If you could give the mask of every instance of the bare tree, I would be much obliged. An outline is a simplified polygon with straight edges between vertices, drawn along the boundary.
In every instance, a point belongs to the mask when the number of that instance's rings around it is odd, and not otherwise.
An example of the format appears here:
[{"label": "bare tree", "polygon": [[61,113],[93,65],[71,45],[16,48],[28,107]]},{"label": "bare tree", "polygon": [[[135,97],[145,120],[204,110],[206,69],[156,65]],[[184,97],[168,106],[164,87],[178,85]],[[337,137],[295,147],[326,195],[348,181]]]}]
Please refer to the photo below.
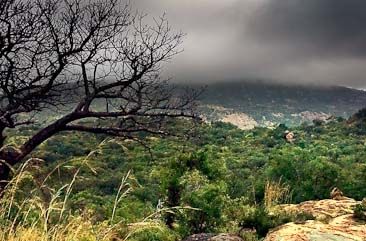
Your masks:
[{"label": "bare tree", "polygon": [[[0,5],[0,144],[0,157],[6,164],[0,164],[0,180],[7,180],[9,173],[7,165],[11,166],[20,162],[45,140],[62,131],[79,131],[129,137],[141,132],[164,134],[163,126],[167,118],[184,117],[194,117],[192,110],[194,95],[186,95],[182,98],[177,98],[172,90],[159,77],[162,63],[169,60],[179,52],[183,34],[173,32],[164,16],[154,20],[152,25],[144,24],[144,16],[133,13],[132,8],[120,0],[1,0]],[[23,118],[37,112],[72,104],[73,109],[52,123],[45,125],[24,143],[19,143],[19,148],[4,148],[6,130],[33,123],[36,119]],[[104,110],[95,107],[95,103],[106,102]],[[84,123],[98,123],[93,120],[100,120],[98,125]],[[88,122],[80,122],[80,120],[91,120]]]}]

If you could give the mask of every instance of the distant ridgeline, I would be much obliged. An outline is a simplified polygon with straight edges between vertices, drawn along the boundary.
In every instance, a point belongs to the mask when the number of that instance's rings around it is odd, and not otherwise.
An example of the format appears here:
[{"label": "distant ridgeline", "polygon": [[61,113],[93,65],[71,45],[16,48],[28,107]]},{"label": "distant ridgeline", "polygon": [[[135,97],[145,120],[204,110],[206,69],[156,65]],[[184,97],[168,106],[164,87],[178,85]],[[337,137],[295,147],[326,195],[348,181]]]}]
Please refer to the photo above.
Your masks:
[{"label": "distant ridgeline", "polygon": [[[320,86],[309,86],[276,84],[265,82],[223,82],[218,83],[181,85],[180,84],[172,87],[179,92],[182,89],[190,88],[203,91],[200,97],[200,111],[204,119],[208,122],[220,121],[230,123],[242,129],[251,129],[257,126],[274,126],[281,123],[291,126],[297,126],[304,122],[310,123],[314,120],[321,120],[325,121],[332,118],[341,117],[347,119],[359,110],[366,107],[366,91],[337,86],[328,87]],[[60,114],[71,111],[74,105],[67,105],[57,108],[56,115],[54,111],[46,111],[37,114],[37,118],[48,121],[54,120],[57,116],[57,112]],[[94,102],[92,108],[102,110],[109,108],[113,110],[119,103],[110,104],[108,108],[104,99]],[[69,100],[78,100],[80,88],[69,88],[77,90],[67,96]]]},{"label": "distant ridgeline", "polygon": [[[366,107],[366,91],[337,86],[328,87],[322,86],[308,86],[277,84],[262,82],[222,82],[207,85],[204,92],[201,97],[201,108],[204,118],[208,121],[220,121],[229,122],[243,129],[250,129],[253,125],[268,126],[283,123],[290,126],[299,125],[304,122],[311,122],[314,120],[326,120],[331,118],[338,117],[348,118],[360,109]],[[199,85],[190,85],[195,89]]]}]

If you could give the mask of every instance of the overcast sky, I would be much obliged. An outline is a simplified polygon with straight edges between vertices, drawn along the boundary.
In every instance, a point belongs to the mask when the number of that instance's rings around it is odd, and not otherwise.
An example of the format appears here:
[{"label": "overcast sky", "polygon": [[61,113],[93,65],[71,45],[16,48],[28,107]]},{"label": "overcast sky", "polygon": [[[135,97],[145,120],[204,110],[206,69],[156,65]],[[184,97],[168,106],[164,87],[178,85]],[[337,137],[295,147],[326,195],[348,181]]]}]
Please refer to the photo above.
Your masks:
[{"label": "overcast sky", "polygon": [[172,26],[177,30],[181,30],[187,34],[184,40],[184,52],[175,58],[166,68],[168,75],[179,81],[204,82],[243,79],[269,79],[273,81],[283,81],[295,83],[318,83],[366,88],[366,0],[131,0],[136,7],[152,16],[157,16],[165,11]]}]

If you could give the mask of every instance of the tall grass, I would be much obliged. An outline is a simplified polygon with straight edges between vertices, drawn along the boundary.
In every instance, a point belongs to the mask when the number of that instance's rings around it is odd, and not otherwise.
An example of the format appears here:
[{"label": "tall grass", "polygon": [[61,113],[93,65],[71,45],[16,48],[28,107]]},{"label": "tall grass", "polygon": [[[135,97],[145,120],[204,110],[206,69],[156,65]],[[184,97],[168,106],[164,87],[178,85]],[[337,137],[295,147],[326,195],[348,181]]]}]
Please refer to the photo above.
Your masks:
[{"label": "tall grass", "polygon": [[[13,178],[7,185],[0,201],[0,241],[50,241],[93,240],[107,241],[112,240],[118,240],[117,232],[113,229],[108,228],[108,223],[93,224],[87,214],[83,214],[79,216],[74,216],[66,209],[68,198],[72,192],[72,188],[78,177],[80,170],[80,166],[75,172],[70,182],[55,190],[46,186],[45,182],[37,183],[36,178],[32,175],[34,171],[32,167],[35,160],[32,158],[27,161],[16,170],[13,170]],[[26,184],[33,184],[31,190],[24,191],[21,186]],[[47,189],[47,195],[43,195],[46,191]]]},{"label": "tall grass", "polygon": [[[64,185],[57,189],[47,186],[47,181],[61,166],[60,164],[53,170],[42,180],[37,180],[34,174],[37,173],[37,168],[42,160],[34,158],[29,159],[17,168],[16,170],[12,169],[13,177],[6,187],[3,196],[0,200],[0,241],[109,241],[128,240],[136,234],[147,229],[164,229],[165,227],[157,217],[157,213],[171,211],[173,210],[159,210],[141,221],[136,223],[126,224],[115,219],[116,210],[123,199],[128,195],[132,188],[129,182],[130,171],[122,178],[119,188],[117,191],[110,219],[97,223],[92,223],[93,218],[86,212],[79,214],[73,214],[68,208],[68,201],[73,189],[74,185],[80,177],[80,173],[81,168],[86,166],[95,173],[97,172],[92,168],[88,162],[89,157],[96,151],[92,151],[84,159],[79,167],[75,170],[69,183]],[[97,148],[101,148],[105,142],[104,140]]]},{"label": "tall grass", "polygon": [[264,204],[267,209],[269,209],[276,205],[284,203],[289,203],[291,200],[291,194],[290,187],[287,185],[282,183],[281,180],[277,180],[279,181],[267,181],[265,187],[265,189]]},{"label": "tall grass", "polygon": [[128,171],[128,173],[123,177],[122,178],[120,185],[118,189],[117,195],[116,195],[113,207],[113,209],[111,217],[111,222],[115,221],[114,220],[115,215],[117,207],[124,197],[126,197],[128,194],[132,189],[129,183],[128,184],[128,180],[130,173],[130,171]]}]

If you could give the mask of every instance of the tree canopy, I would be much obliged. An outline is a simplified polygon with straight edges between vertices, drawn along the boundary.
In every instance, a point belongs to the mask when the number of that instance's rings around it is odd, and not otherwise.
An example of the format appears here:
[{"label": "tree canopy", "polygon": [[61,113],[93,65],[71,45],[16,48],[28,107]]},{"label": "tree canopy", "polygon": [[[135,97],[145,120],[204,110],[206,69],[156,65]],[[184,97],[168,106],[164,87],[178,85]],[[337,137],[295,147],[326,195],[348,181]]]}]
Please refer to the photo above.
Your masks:
[{"label": "tree canopy", "polygon": [[[53,122],[43,126],[29,140],[20,144],[16,151],[2,148],[0,156],[9,166],[21,161],[41,143],[60,131],[79,131],[106,134],[133,138],[136,133],[147,132],[157,134],[165,134],[163,127],[167,118],[182,117],[195,117],[192,110],[195,94],[186,92],[180,96],[160,75],[162,65],[181,51],[183,32],[173,32],[165,16],[155,18],[152,24],[145,23],[146,15],[135,13],[130,5],[121,0],[35,0],[4,0],[0,4],[0,144],[4,145],[6,129],[13,129],[20,126],[38,123],[34,113],[46,110],[53,110],[68,106],[69,110]],[[86,124],[79,120],[92,120]],[[0,170],[4,177],[7,170]],[[1,169],[7,169],[4,163]]]}]

